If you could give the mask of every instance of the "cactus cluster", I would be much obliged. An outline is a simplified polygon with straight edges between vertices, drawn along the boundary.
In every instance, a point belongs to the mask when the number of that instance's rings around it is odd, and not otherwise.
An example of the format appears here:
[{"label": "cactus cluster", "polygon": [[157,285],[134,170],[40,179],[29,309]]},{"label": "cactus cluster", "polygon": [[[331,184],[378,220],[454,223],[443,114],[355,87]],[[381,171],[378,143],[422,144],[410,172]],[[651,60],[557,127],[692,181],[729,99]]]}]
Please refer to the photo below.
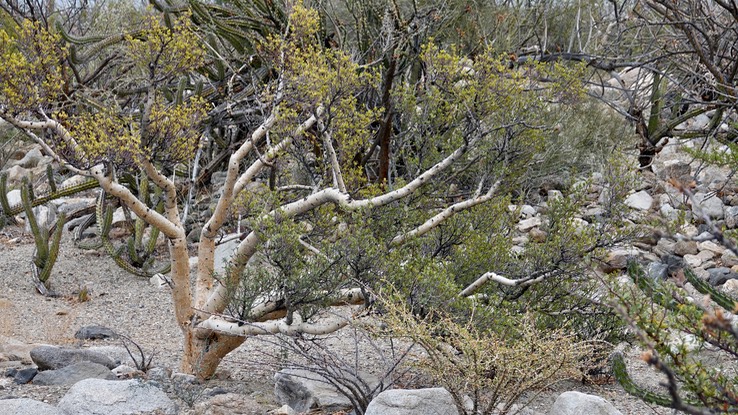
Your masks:
[{"label": "cactus cluster", "polygon": [[[159,268],[155,268],[155,255],[156,243],[160,232],[157,228],[149,226],[140,218],[132,218],[126,214],[126,226],[131,230],[131,234],[124,243],[117,247],[110,239],[114,209],[112,204],[106,204],[106,193],[102,190],[97,201],[95,217],[98,225],[100,240],[93,243],[79,243],[78,246],[87,249],[96,249],[102,247],[114,260],[117,265],[131,274],[142,277],[150,277],[158,273],[165,273],[169,272],[171,265],[167,262]],[[155,199],[152,203],[148,180],[144,178],[140,180],[138,188],[139,198],[158,212],[163,212],[163,199],[159,188],[155,186],[154,193]],[[78,231],[79,235],[91,222],[79,226]]]},{"label": "cactus cluster", "polygon": [[28,179],[24,178],[21,187],[21,205],[11,207],[7,195],[7,173],[0,174],[0,219],[0,229],[6,224],[15,221],[14,216],[22,212],[25,213],[27,223],[32,233],[35,243],[35,251],[32,263],[33,281],[39,292],[44,295],[51,295],[49,279],[58,255],[62,232],[66,217],[63,213],[59,215],[54,223],[50,226],[46,223],[40,223],[33,208],[65,194],[69,189],[57,189],[51,166],[47,166],[47,176],[51,192],[46,196],[39,198],[34,198],[32,185]]}]

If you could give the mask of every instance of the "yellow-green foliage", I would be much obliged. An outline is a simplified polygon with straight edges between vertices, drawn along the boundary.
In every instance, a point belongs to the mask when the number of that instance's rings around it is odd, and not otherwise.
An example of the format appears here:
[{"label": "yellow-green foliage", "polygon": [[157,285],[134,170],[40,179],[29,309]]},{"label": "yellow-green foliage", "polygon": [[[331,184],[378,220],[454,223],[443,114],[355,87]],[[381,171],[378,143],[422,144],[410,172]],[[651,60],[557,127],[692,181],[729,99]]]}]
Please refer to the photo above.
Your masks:
[{"label": "yellow-green foliage", "polygon": [[208,103],[204,99],[197,97],[193,98],[179,105],[168,105],[161,100],[157,100],[153,106],[149,117],[149,121],[145,135],[147,139],[143,148],[143,154],[149,157],[164,148],[167,150],[160,157],[153,157],[156,161],[166,162],[171,165],[191,160],[198,146],[200,135],[199,123],[207,114]]},{"label": "yellow-green foliage", "polygon": [[10,113],[18,113],[28,110],[34,110],[56,100],[62,92],[65,79],[61,64],[67,53],[66,48],[60,44],[60,35],[47,31],[40,24],[25,20],[20,26],[7,26],[0,28],[0,87],[0,100]]},{"label": "yellow-green foliage", "polygon": [[158,82],[194,69],[202,64],[205,54],[188,15],[180,16],[172,21],[171,27],[166,26],[159,15],[151,14],[144,19],[144,26],[148,29],[136,36],[130,35],[126,36],[126,46],[125,53],[135,66],[137,76],[152,82]]},{"label": "yellow-green foliage", "polygon": [[324,108],[325,130],[315,139],[322,142],[325,134],[329,135],[337,152],[347,186],[363,184],[362,172],[356,170],[351,161],[361,148],[367,146],[373,138],[368,127],[378,116],[380,109],[362,107],[357,97],[363,91],[369,91],[377,88],[380,80],[377,70],[359,67],[348,54],[338,49],[324,49],[318,39],[319,20],[317,11],[304,7],[300,2],[293,7],[290,17],[290,31],[286,38],[270,37],[261,47],[262,52],[267,55],[281,73],[280,84],[282,98],[278,109],[279,121],[273,132],[276,137],[293,133],[296,123],[301,122],[301,115],[314,113],[319,108]]},{"label": "yellow-green foliage", "polygon": [[[514,315],[504,310],[495,311],[495,329],[480,329],[478,319],[487,319],[490,309],[480,305],[470,304],[468,317],[461,321],[442,310],[435,310],[421,320],[400,301],[382,301],[386,311],[384,316],[389,328],[394,335],[416,342],[424,349],[426,355],[416,362],[418,368],[432,377],[434,382],[449,390],[457,403],[458,408],[469,414],[505,413],[525,396],[528,401],[539,391],[560,380],[581,377],[579,368],[584,360],[591,356],[595,348],[589,343],[578,341],[575,337],[560,330],[539,331],[530,315]],[[471,400],[474,407],[466,409],[467,398]]]}]

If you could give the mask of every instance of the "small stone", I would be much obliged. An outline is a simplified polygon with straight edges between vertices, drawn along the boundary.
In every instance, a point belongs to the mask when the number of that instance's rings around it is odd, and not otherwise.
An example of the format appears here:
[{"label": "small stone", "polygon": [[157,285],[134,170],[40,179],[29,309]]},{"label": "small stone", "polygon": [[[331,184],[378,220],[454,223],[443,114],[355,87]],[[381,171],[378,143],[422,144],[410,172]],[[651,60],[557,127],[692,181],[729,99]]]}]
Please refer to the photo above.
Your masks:
[{"label": "small stone", "polygon": [[697,255],[703,262],[705,262],[714,258],[716,254],[712,251],[706,250],[702,250],[704,251],[700,251]]},{"label": "small stone", "polygon": [[518,229],[523,232],[527,231],[542,224],[542,219],[539,217],[534,217],[527,219],[523,220],[518,223]]},{"label": "small stone", "polygon": [[150,383],[144,383],[139,380],[119,380],[85,379],[73,385],[60,401],[57,407],[68,414],[87,415],[97,414],[118,415],[140,413],[155,413],[163,415],[173,415],[177,413],[175,404],[159,389]]},{"label": "small stone", "polygon": [[654,253],[660,256],[669,255],[674,255],[674,248],[676,244],[674,241],[666,238],[661,238],[657,243],[654,249]]},{"label": "small stone", "polygon": [[17,384],[26,384],[30,382],[40,372],[35,368],[27,368],[21,369],[16,371],[13,376],[13,381]]},{"label": "small stone", "polygon": [[64,415],[63,411],[49,404],[42,402],[26,398],[21,398],[17,399],[0,399],[0,414],[25,415]]},{"label": "small stone", "polygon": [[164,382],[169,380],[172,374],[170,369],[162,367],[153,367],[148,370],[146,374],[149,379],[160,382]]},{"label": "small stone", "polygon": [[530,238],[533,242],[540,243],[542,243],[546,241],[548,234],[544,231],[538,228],[532,228],[528,234]]},{"label": "small stone", "polygon": [[617,270],[621,270],[626,268],[630,260],[638,256],[639,251],[631,249],[617,249],[607,253],[602,270],[605,272],[609,273]]},{"label": "small stone", "polygon": [[521,213],[525,218],[529,218],[534,217],[537,213],[536,209],[533,207],[529,205],[523,205],[521,208]]},{"label": "small stone", "polygon": [[676,242],[673,248],[673,253],[680,256],[691,255],[695,255],[699,253],[699,248],[697,242],[693,241],[687,241],[681,240]]},{"label": "small stone", "polygon": [[[730,229],[735,229],[738,225],[738,206],[729,206],[725,208],[725,222],[726,226]],[[732,196],[738,196],[737,194]],[[735,199],[738,200],[738,198]]]},{"label": "small stone", "polygon": [[709,241],[704,241],[699,243],[698,245],[700,250],[703,251],[710,251],[714,253],[714,254],[721,255],[725,252],[725,248],[712,241],[707,240]]},{"label": "small stone", "polygon": [[199,383],[197,377],[191,374],[182,373],[180,372],[176,372],[171,375],[171,380],[173,383],[186,384],[195,384]]},{"label": "small stone", "polygon": [[262,406],[252,398],[234,393],[224,393],[215,395],[208,399],[195,405],[195,415],[253,415],[262,414],[263,410]]},{"label": "small stone", "polygon": [[283,406],[279,408],[269,412],[269,415],[297,415],[297,412],[294,410],[288,405],[283,405]]},{"label": "small stone", "polygon": [[684,260],[689,267],[695,268],[699,267],[703,262],[703,261],[704,260],[697,255],[694,255],[688,254],[683,256]]},{"label": "small stone", "polygon": [[27,169],[17,165],[13,166],[6,170],[7,174],[7,186],[16,186],[21,184],[24,178],[31,179],[31,172]]},{"label": "small stone", "polygon": [[632,194],[625,199],[624,203],[628,206],[636,210],[645,211],[650,209],[653,203],[653,199],[651,195],[643,190]]},{"label": "small stone", "polygon": [[21,192],[19,189],[14,189],[7,193],[6,196],[8,200],[8,202],[11,207],[14,206],[19,205],[22,203]]},{"label": "small stone", "polygon": [[547,193],[548,200],[556,200],[563,197],[563,196],[562,192],[558,190],[552,189],[553,190],[548,190]]}]

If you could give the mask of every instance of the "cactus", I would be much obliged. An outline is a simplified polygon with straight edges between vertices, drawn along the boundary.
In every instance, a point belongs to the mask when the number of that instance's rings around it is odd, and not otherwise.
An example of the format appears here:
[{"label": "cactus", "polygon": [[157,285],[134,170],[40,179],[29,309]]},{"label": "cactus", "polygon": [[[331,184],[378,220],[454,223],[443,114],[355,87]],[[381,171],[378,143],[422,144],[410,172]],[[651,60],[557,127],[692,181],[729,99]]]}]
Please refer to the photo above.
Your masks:
[{"label": "cactus", "polygon": [[24,179],[21,190],[21,196],[28,224],[32,232],[36,247],[32,264],[34,283],[40,293],[47,296],[51,294],[49,288],[50,288],[49,279],[51,275],[51,271],[56,261],[61,240],[61,236],[65,219],[65,214],[60,214],[55,224],[49,229],[47,226],[39,224],[33,210],[31,195],[31,183],[26,179]]},{"label": "cactus", "polygon": [[621,354],[617,353],[612,356],[612,370],[615,378],[627,392],[649,403],[681,410],[720,410],[737,405],[736,377],[716,367],[703,364],[697,352],[672,341],[674,337],[663,333],[677,331],[686,332],[729,356],[734,356],[738,347],[738,334],[730,315],[738,310],[738,300],[719,291],[696,275],[691,269],[684,269],[684,277],[699,292],[708,296],[713,301],[710,305],[690,300],[682,290],[668,282],[661,282],[645,277],[638,267],[633,264],[629,268],[629,273],[640,293],[632,298],[620,297],[620,310],[630,321],[631,326],[651,351],[643,355],[647,362],[667,376],[669,383],[664,383],[669,393],[655,393],[636,384],[628,373]]},{"label": "cactus", "polygon": [[[171,267],[168,262],[158,269],[153,268],[155,260],[153,255],[159,233],[158,229],[152,226],[148,240],[143,237],[148,226],[141,218],[136,218],[131,226],[132,234],[122,246],[116,247],[111,240],[109,234],[112,227],[113,211],[113,206],[105,206],[105,192],[101,191],[96,208],[96,220],[98,224],[100,236],[100,241],[93,244],[77,244],[84,249],[95,249],[102,246],[119,267],[134,275],[148,278],[158,273],[168,273]],[[150,203],[148,180],[142,179],[139,188],[140,199],[146,203]],[[160,189],[156,188],[155,193],[159,199],[155,207],[158,212],[163,212],[163,202]]]},{"label": "cactus", "polygon": [[[93,179],[77,184],[60,188],[56,188],[56,185],[51,186],[52,190],[50,193],[34,197],[31,193],[31,206],[34,207],[44,204],[50,201],[64,197],[70,196],[77,193],[99,187],[99,185],[97,181]],[[26,210],[22,202],[20,205],[7,206],[2,204],[3,214],[8,217],[12,217]],[[4,188],[5,184],[1,177],[0,179],[0,203],[8,203],[7,202],[7,198],[1,195],[5,195]]]},{"label": "cactus", "polygon": [[7,196],[7,173],[3,171],[0,175],[0,229],[2,229],[6,224],[15,222],[14,215],[10,215],[11,208]]}]

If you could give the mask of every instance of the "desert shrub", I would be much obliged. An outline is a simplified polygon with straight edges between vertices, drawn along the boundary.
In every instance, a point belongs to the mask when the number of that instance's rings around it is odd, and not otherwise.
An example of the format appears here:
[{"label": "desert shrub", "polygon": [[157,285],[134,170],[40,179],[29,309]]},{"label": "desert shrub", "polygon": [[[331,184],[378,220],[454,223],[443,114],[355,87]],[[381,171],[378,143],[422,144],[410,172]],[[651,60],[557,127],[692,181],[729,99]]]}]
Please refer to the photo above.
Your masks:
[{"label": "desert shrub", "polygon": [[[444,387],[451,393],[460,411],[468,414],[515,413],[529,402],[542,389],[560,380],[580,377],[581,362],[591,357],[595,349],[594,344],[577,340],[576,336],[561,330],[539,330],[532,314],[518,314],[509,310],[484,306],[472,301],[465,301],[469,314],[464,320],[438,309],[420,318],[403,302],[391,300],[384,303],[386,310],[385,318],[390,331],[419,344],[425,351],[425,356],[415,362],[416,366],[429,375],[435,383]],[[495,325],[488,324],[490,319],[494,319]]]}]

